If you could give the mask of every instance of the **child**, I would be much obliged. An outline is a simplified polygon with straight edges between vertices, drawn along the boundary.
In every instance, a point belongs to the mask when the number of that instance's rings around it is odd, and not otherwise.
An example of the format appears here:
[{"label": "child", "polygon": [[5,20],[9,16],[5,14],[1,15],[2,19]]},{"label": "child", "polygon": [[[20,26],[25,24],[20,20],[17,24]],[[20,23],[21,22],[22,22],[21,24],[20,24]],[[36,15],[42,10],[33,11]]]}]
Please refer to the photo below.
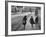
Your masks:
[{"label": "child", "polygon": [[26,20],[27,20],[27,16],[24,16],[23,21],[24,28],[25,30]]}]

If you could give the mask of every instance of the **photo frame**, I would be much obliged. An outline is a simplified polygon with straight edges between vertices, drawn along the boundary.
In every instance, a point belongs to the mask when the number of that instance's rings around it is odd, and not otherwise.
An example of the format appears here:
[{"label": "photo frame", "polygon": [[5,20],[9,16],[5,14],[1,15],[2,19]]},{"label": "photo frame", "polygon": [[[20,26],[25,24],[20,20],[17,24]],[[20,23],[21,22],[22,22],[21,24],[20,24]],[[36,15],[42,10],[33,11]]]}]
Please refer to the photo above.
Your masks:
[{"label": "photo frame", "polygon": [[[45,3],[40,3],[40,2],[24,2],[24,1],[5,1],[5,34],[7,36],[7,35],[13,35],[14,36],[15,35],[15,36],[18,36],[18,35],[35,35],[36,34],[37,35],[37,34],[45,34]],[[29,22],[27,22],[26,26],[23,25],[22,26],[19,25],[21,28],[18,27],[18,24],[22,24],[23,23],[23,21],[20,21],[25,15],[27,16],[27,19],[28,19],[33,16],[33,19],[35,19],[35,16],[39,16],[40,18],[39,19],[41,20],[39,22],[40,22],[40,25],[39,25],[39,23],[38,23],[38,25],[36,24],[37,21],[35,22],[32,25],[29,24]],[[34,17],[34,13],[33,12],[36,12]],[[28,26],[30,27],[28,28]],[[33,26],[33,28],[31,28]],[[36,29],[35,27],[37,27]],[[23,12],[21,13],[21,12]],[[37,13],[37,12],[39,12]],[[18,17],[20,17],[18,18]],[[34,27],[34,26],[36,26]],[[18,28],[20,28],[18,29]],[[21,28],[23,28],[21,29]],[[16,18],[17,17],[17,18]],[[22,17],[22,18],[21,18]],[[19,21],[18,20],[19,20]],[[28,21],[28,20],[27,20]],[[35,21],[35,20],[34,20]],[[18,23],[17,23],[18,22]],[[16,24],[17,23],[17,24]],[[40,26],[40,27],[39,26]],[[18,28],[17,28],[18,27]],[[35,28],[35,29],[34,28]]]}]

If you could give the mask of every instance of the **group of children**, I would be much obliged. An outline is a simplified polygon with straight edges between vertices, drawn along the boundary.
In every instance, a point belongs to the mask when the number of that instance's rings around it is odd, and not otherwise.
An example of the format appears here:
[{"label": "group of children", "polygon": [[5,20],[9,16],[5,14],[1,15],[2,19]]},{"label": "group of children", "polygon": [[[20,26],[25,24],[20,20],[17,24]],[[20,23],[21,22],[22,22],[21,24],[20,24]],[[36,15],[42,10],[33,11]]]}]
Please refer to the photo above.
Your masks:
[{"label": "group of children", "polygon": [[36,12],[31,12],[30,17],[27,18],[26,14],[23,19],[23,23],[25,31],[26,30],[32,30],[34,27],[34,31],[36,29],[40,29],[39,21],[38,10],[36,8]]}]

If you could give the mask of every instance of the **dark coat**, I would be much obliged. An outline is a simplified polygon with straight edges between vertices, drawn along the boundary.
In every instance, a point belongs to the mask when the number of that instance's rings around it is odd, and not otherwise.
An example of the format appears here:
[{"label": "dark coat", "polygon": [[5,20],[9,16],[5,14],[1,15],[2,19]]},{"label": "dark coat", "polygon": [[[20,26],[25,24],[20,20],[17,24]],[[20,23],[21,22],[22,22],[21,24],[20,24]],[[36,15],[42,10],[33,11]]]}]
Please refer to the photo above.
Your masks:
[{"label": "dark coat", "polygon": [[36,25],[38,22],[38,15],[35,20]]},{"label": "dark coat", "polygon": [[26,25],[27,16],[24,16],[23,21],[23,25]]},{"label": "dark coat", "polygon": [[33,21],[33,17],[30,18],[30,23],[33,24],[35,24],[34,19]]}]

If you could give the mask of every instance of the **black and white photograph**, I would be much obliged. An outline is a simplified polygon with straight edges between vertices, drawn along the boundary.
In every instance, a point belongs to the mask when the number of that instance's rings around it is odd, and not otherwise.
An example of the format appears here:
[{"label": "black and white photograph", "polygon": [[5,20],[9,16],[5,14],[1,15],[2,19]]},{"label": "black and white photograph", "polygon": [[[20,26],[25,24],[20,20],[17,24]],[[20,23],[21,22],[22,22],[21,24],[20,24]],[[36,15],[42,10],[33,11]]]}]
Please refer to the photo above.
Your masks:
[{"label": "black and white photograph", "polygon": [[27,30],[40,30],[41,28],[41,12],[40,14],[41,8],[40,7],[36,7],[24,6],[11,6],[11,30],[14,31]]},{"label": "black and white photograph", "polygon": [[13,2],[9,2],[8,5],[8,35],[12,35],[23,34],[29,34],[42,33],[44,32],[44,5],[42,4],[37,4],[27,3],[23,3]]}]

